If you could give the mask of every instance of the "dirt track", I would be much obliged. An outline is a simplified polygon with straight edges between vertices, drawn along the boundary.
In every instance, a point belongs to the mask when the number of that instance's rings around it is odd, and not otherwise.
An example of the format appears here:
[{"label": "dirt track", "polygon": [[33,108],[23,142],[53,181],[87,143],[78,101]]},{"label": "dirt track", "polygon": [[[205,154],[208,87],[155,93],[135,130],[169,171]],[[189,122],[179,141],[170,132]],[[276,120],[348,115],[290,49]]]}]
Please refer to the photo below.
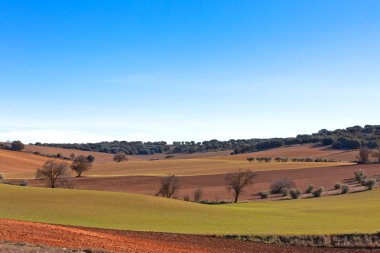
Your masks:
[{"label": "dirt track", "polygon": [[332,249],[309,248],[286,246],[281,246],[251,242],[245,242],[231,239],[217,238],[206,236],[139,232],[122,231],[98,229],[53,225],[37,223],[0,219],[0,240],[19,242],[25,242],[33,244],[79,249],[91,249],[104,250],[114,252],[162,252],[179,253],[194,252],[198,253],[205,252],[252,252],[262,253],[266,252],[279,253],[288,253],[309,252],[313,253],[326,252],[370,252],[366,250]]},{"label": "dirt track", "polygon": [[[354,177],[354,171],[361,169],[365,171],[368,175],[380,175],[380,165],[374,164],[372,165],[359,165],[301,169],[294,170],[266,171],[258,172],[254,185],[241,196],[241,200],[249,200],[259,198],[255,195],[260,191],[269,189],[271,182],[279,178],[288,178],[293,179],[296,183],[297,187],[303,190],[309,185],[322,186],[327,190],[332,189],[335,183],[349,179]],[[124,192],[154,195],[158,190],[161,178],[150,176],[136,176],[134,177],[117,177],[95,178],[86,177],[80,178],[74,178],[75,189],[85,189]],[[232,194],[227,192],[224,173],[218,175],[188,176],[180,178],[181,189],[178,197],[181,198],[187,194],[191,197],[195,189],[201,187],[204,191],[204,199],[211,200],[217,200],[232,199]],[[45,186],[46,182],[37,180],[30,180],[30,186]]]}]

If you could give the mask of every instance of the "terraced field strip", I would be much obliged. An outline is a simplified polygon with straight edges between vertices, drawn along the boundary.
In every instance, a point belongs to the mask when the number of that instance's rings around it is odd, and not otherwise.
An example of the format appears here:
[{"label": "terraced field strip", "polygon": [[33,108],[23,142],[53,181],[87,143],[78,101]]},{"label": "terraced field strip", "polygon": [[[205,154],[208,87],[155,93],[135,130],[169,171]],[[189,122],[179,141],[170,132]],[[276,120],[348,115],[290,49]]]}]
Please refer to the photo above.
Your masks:
[{"label": "terraced field strip", "polygon": [[183,159],[167,160],[145,161],[133,161],[121,163],[117,163],[95,164],[93,170],[88,173],[89,176],[98,176],[102,177],[107,176],[159,176],[174,175],[183,176],[204,175],[221,174],[225,173],[236,172],[240,169],[244,170],[249,169],[253,171],[261,171],[284,170],[310,168],[327,167],[351,165],[353,164],[347,162],[335,163],[297,162],[288,162],[284,163],[278,162],[260,163],[258,162],[250,163],[245,160],[233,160],[222,158],[198,158],[196,159]]},{"label": "terraced field strip", "polygon": [[212,206],[148,196],[119,193],[93,191],[34,188],[5,185],[0,185],[0,197],[1,201],[0,216],[2,218],[49,223],[128,230],[202,234],[278,234],[288,235],[303,234],[320,234],[365,233],[373,233],[378,231],[380,227],[380,200],[380,191],[376,190],[360,193],[311,199],[284,201],[248,203]]}]

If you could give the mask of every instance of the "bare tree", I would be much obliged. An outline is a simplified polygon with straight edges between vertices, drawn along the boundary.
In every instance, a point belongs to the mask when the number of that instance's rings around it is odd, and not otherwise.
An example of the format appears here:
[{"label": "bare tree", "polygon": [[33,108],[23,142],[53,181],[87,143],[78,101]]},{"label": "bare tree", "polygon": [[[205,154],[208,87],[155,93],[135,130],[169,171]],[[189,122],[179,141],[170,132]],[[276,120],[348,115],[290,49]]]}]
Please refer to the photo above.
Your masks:
[{"label": "bare tree", "polygon": [[71,179],[70,175],[64,175],[59,181],[61,187],[68,189],[74,189],[74,182],[72,178]]},{"label": "bare tree", "polygon": [[245,170],[247,171],[240,171],[237,173],[230,173],[226,175],[225,180],[226,180],[228,185],[227,189],[234,192],[235,196],[234,201],[236,204],[240,195],[245,189],[247,187],[252,184],[253,184],[253,180],[256,176],[256,173],[254,173],[250,170]]},{"label": "bare tree", "polygon": [[73,153],[70,154],[70,159],[73,160],[75,159],[76,155]]},{"label": "bare tree", "polygon": [[179,187],[179,185],[177,177],[174,175],[170,176],[169,176],[162,179],[161,183],[161,187],[157,193],[156,196],[160,196],[168,198],[170,198],[178,191]]},{"label": "bare tree", "polygon": [[125,153],[123,152],[119,152],[115,154],[113,159],[116,163],[117,162],[127,161],[128,159]]},{"label": "bare tree", "polygon": [[72,164],[71,165],[71,169],[77,173],[77,177],[81,177],[82,173],[91,169],[92,167],[92,163],[89,161],[88,160],[86,156],[81,155],[79,156],[78,156],[74,159]]},{"label": "bare tree", "polygon": [[203,196],[203,192],[202,187],[201,189],[200,187],[196,189],[193,194],[194,202],[198,202],[196,203],[200,202]]},{"label": "bare tree", "polygon": [[50,184],[50,188],[55,188],[55,184],[58,179],[68,174],[68,166],[66,163],[62,162],[57,162],[54,160],[50,160],[46,162],[45,163],[40,170],[39,168],[36,172],[36,178],[39,179],[48,179]]},{"label": "bare tree", "polygon": [[365,164],[369,163],[370,151],[367,147],[362,147],[359,151],[359,153],[357,157],[359,162],[359,163],[364,164]]}]

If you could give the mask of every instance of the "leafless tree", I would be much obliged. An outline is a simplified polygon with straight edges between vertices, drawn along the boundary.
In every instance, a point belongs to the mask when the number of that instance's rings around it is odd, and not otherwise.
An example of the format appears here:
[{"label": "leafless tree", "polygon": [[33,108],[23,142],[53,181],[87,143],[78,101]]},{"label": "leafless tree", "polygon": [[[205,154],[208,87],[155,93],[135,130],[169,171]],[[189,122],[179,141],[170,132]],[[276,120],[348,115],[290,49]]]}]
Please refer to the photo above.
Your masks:
[{"label": "leafless tree", "polygon": [[73,153],[70,154],[70,159],[73,160],[75,159],[76,155]]},{"label": "leafless tree", "polygon": [[116,163],[117,162],[127,161],[128,159],[125,153],[123,152],[119,152],[115,154],[113,159]]},{"label": "leafless tree", "polygon": [[365,164],[369,163],[370,151],[367,147],[362,147],[359,151],[359,153],[357,157],[359,162],[359,163],[364,164]]},{"label": "leafless tree", "polygon": [[228,185],[227,189],[234,192],[235,196],[234,201],[236,204],[238,200],[240,195],[245,189],[247,187],[252,184],[253,184],[253,180],[256,176],[256,173],[254,173],[250,170],[245,170],[247,171],[240,171],[236,173],[230,173],[226,175],[225,180],[226,180]]},{"label": "leafless tree", "polygon": [[74,182],[72,178],[71,179],[70,175],[66,175],[62,177],[59,182],[61,187],[68,189],[74,189]]},{"label": "leafless tree", "polygon": [[62,162],[58,162],[54,160],[50,160],[46,162],[45,163],[40,170],[39,168],[36,172],[36,178],[39,179],[48,179],[50,184],[50,188],[55,188],[55,184],[58,179],[68,174],[68,166],[66,163]]},{"label": "leafless tree", "polygon": [[79,156],[78,156],[74,159],[72,164],[71,165],[71,169],[77,173],[77,177],[81,177],[82,173],[91,169],[92,167],[92,163],[89,161],[88,160],[86,156],[81,155]]},{"label": "leafless tree", "polygon": [[156,196],[160,196],[168,198],[171,198],[178,190],[180,185],[179,184],[177,177],[175,175],[171,175],[173,176],[170,176],[163,178],[161,182],[161,186],[159,190],[156,195]]},{"label": "leafless tree", "polygon": [[194,202],[198,202],[196,203],[200,202],[203,196],[203,192],[202,188],[197,188],[194,192],[193,194]]}]

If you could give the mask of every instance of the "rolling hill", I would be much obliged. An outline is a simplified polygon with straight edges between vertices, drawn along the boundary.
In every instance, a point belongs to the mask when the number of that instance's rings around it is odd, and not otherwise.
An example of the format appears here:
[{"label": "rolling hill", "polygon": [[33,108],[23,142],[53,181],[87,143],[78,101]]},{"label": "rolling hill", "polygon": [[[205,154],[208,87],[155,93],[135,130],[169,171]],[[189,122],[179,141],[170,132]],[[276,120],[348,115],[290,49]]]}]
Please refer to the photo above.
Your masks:
[{"label": "rolling hill", "polygon": [[378,199],[380,195],[380,190],[371,191],[353,194],[301,200],[247,203],[212,206],[155,197],[121,193],[35,188],[0,185],[0,197],[2,204],[0,211],[0,217],[11,219],[49,223],[128,230],[202,234],[254,234],[267,235],[324,234],[359,233],[371,233],[379,231],[380,219],[378,213],[380,206]]}]

